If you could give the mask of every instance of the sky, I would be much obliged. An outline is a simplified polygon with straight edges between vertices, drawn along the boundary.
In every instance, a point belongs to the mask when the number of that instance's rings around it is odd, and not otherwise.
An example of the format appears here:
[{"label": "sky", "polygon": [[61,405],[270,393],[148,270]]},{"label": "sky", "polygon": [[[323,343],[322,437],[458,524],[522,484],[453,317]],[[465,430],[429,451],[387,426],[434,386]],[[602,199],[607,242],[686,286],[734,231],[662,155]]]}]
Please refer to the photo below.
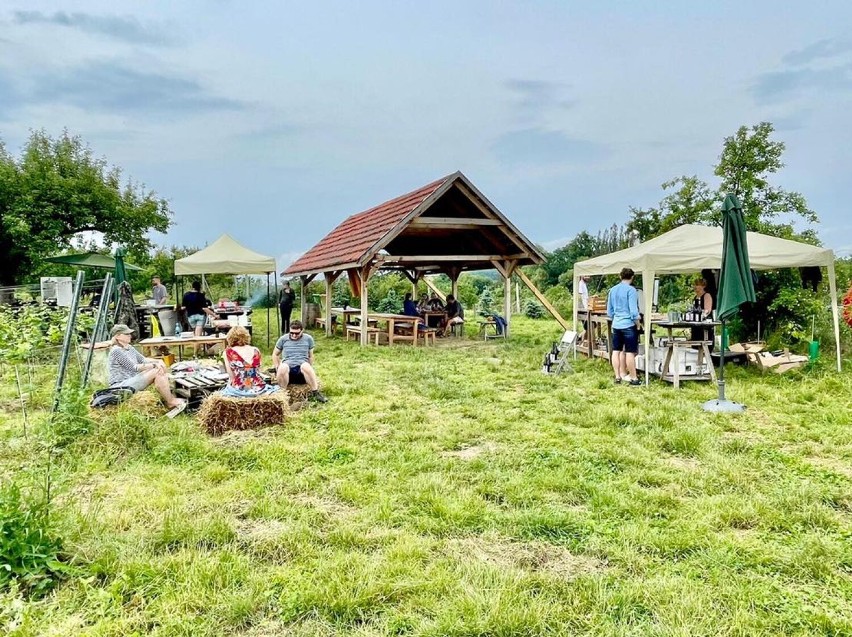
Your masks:
[{"label": "sky", "polygon": [[153,234],[155,244],[204,246],[226,232],[250,248],[276,257],[281,270],[350,215],[460,170],[533,241],[554,250],[583,230],[596,231],[628,220],[629,208],[654,206],[663,197],[662,182],[693,173],[715,185],[712,173],[724,140],[742,125],[773,121],[777,139],[786,143],[785,167],[772,182],[804,195],[821,220],[818,230],[824,243],[843,255],[852,254],[852,125],[852,3],[835,1],[781,3],[761,0],[700,2],[446,1],[241,2],[230,0],[40,2],[8,0],[0,7],[0,139],[16,155],[32,129],[79,134],[97,154],[170,202],[174,224],[166,235]]}]

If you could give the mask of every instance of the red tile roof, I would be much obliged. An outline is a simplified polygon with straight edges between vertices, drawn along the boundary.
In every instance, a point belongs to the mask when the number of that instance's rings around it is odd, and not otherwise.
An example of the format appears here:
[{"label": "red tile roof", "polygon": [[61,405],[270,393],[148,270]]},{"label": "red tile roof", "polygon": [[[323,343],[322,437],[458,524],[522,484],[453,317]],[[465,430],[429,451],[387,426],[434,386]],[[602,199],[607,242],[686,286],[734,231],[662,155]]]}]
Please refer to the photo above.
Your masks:
[{"label": "red tile roof", "polygon": [[455,174],[443,178],[402,196],[392,199],[373,208],[353,215],[346,219],[311,249],[289,266],[282,274],[292,274],[329,271],[336,267],[357,262],[385,235],[392,230],[406,217],[449,180],[455,178]]}]

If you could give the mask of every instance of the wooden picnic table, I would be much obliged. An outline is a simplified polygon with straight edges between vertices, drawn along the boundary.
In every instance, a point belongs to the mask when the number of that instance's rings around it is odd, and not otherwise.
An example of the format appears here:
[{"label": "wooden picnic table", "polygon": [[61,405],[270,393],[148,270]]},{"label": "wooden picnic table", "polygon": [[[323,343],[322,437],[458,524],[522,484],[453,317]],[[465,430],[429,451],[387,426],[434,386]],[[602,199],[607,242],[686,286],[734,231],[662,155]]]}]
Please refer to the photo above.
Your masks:
[{"label": "wooden picnic table", "polygon": [[152,348],[159,347],[177,347],[179,359],[182,360],[184,346],[193,345],[197,351],[198,345],[213,344],[225,344],[225,336],[221,334],[214,335],[204,336],[181,337],[169,336],[153,337],[140,340],[136,343],[143,349],[143,354],[150,355]]},{"label": "wooden picnic table", "polygon": [[[398,314],[386,313],[368,313],[368,320],[374,320],[378,322],[384,322],[387,326],[388,345],[393,345],[394,341],[411,341],[415,347],[417,344],[417,325],[419,322],[419,317]],[[413,327],[411,335],[395,334],[395,326],[409,323]]]},{"label": "wooden picnic table", "polygon": [[[443,310],[426,310],[421,313],[428,327],[438,327],[441,323],[446,315],[446,312]],[[437,323],[432,320],[433,318],[438,318]]]}]

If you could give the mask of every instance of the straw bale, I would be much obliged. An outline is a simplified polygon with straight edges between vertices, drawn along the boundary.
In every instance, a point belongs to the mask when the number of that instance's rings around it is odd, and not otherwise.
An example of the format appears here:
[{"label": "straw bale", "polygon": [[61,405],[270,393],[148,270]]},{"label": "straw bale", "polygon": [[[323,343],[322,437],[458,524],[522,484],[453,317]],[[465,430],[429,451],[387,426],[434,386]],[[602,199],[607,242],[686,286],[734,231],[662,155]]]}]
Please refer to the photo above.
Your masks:
[{"label": "straw bale", "polygon": [[224,396],[218,392],[213,394],[204,400],[198,414],[199,420],[209,434],[217,436],[226,431],[252,429],[270,425],[284,423],[289,412],[289,396],[285,389],[277,392],[252,398],[236,398]]},{"label": "straw bale", "polygon": [[145,416],[148,419],[156,419],[161,417],[165,414],[167,410],[156,391],[151,386],[142,391],[138,392],[133,395],[126,401],[120,405],[113,405],[95,409],[89,406],[89,415],[95,420],[106,417],[110,417],[119,409],[130,409],[137,414]]}]

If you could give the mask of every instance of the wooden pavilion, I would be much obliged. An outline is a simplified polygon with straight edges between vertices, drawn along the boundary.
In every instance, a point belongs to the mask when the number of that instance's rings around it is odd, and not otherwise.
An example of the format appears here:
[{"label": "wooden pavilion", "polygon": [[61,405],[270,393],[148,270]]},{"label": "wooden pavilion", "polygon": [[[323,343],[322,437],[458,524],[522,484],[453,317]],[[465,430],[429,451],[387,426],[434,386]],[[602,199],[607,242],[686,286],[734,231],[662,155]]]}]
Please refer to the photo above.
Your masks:
[{"label": "wooden pavilion", "polygon": [[[306,320],[305,286],[319,274],[324,274],[326,289],[326,307],[330,309],[331,286],[338,277],[346,272],[353,296],[360,297],[361,317],[361,345],[367,345],[368,281],[370,276],[380,270],[399,270],[415,285],[426,274],[444,273],[451,279],[453,296],[457,296],[458,279],[462,271],[496,269],[504,279],[504,315],[509,322],[511,313],[511,277],[515,272],[547,308],[564,325],[568,326],[518,266],[543,263],[545,257],[460,171],[411,192],[349,217],[285,270],[281,275],[301,277],[302,321]],[[331,334],[332,322],[328,319],[325,324],[327,334]]]}]

